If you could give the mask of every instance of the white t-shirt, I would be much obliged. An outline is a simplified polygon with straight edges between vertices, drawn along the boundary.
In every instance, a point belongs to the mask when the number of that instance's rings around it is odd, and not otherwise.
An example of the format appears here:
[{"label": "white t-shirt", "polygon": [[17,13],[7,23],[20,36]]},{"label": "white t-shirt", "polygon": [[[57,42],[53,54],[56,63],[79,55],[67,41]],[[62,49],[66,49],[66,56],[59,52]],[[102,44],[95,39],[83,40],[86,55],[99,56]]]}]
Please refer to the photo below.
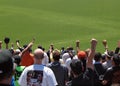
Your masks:
[{"label": "white t-shirt", "polygon": [[49,58],[47,54],[46,53],[45,51],[44,53],[44,57],[42,61],[43,66],[44,65],[47,65],[49,62]]},{"label": "white t-shirt", "polygon": [[20,85],[21,86],[56,86],[57,84],[57,82],[53,72],[51,69],[45,66],[41,65],[34,64],[34,65],[29,66],[25,68],[20,77],[18,81],[18,82]]},{"label": "white t-shirt", "polygon": [[65,63],[65,64],[68,69],[69,75],[70,75],[71,70],[70,63],[72,62],[71,58],[68,58]]}]

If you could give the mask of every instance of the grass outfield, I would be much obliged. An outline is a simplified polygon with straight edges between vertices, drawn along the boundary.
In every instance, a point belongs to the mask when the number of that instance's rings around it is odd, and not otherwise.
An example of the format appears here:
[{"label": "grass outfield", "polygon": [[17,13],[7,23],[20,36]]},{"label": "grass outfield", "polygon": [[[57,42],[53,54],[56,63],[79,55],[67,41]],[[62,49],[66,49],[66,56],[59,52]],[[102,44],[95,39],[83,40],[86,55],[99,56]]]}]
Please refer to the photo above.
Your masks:
[{"label": "grass outfield", "polygon": [[[33,47],[35,48],[39,44],[43,45],[47,50],[49,46],[52,42],[54,44],[56,48],[59,48],[63,46],[68,47],[66,46],[72,45],[70,46],[75,46],[75,42],[78,38],[81,41],[80,46],[81,44],[81,49],[85,49],[89,47],[89,40],[94,37],[94,38],[98,39],[99,42],[97,47],[98,51],[104,51],[103,46],[100,42],[104,39],[108,40],[109,49],[114,49],[116,46],[117,42],[120,38],[119,36],[120,34],[120,4],[119,6],[120,0],[0,0],[0,41],[1,39],[2,41],[5,36],[9,36],[11,38],[11,42],[15,42],[16,38],[17,39],[21,40],[21,44],[23,44],[28,43],[34,36],[36,39],[35,43]],[[5,46],[3,43],[3,47]]]},{"label": "grass outfield", "polygon": [[109,48],[113,50],[116,46],[117,42],[120,38],[119,39],[120,29],[120,16],[119,18],[120,12],[120,0],[0,0],[0,41],[1,39],[2,41],[5,36],[9,36],[11,38],[11,42],[15,42],[16,38],[21,40],[21,44],[23,44],[28,43],[34,36],[36,39],[34,47],[33,45],[34,48],[39,44],[43,45],[47,50],[51,42],[52,43],[54,44],[56,48],[61,48],[59,47],[64,46],[66,47],[70,45],[75,47],[75,42],[78,38],[81,42],[81,49],[85,49],[89,47],[89,41],[92,37],[97,38],[100,43],[98,45],[98,49],[99,51],[103,51],[103,47],[101,43],[102,39],[106,39],[108,40]]}]

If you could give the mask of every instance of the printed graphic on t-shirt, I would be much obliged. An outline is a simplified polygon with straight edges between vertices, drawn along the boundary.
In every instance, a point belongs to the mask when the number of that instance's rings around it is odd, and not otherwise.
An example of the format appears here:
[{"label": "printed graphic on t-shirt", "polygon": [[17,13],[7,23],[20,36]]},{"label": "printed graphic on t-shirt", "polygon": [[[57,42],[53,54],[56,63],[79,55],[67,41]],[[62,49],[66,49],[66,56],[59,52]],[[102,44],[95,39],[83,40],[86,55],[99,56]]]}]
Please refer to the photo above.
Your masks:
[{"label": "printed graphic on t-shirt", "polygon": [[43,75],[43,71],[40,71],[36,70],[38,71],[35,70],[33,71],[29,71],[27,74],[27,86],[42,86],[41,83],[42,85]]}]

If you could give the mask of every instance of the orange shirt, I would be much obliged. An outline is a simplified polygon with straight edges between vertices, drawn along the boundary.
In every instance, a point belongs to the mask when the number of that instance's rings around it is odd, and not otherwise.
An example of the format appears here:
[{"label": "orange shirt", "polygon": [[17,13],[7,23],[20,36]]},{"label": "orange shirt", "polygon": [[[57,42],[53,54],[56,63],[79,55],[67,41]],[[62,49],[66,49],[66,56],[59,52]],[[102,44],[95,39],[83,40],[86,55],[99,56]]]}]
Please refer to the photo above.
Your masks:
[{"label": "orange shirt", "polygon": [[23,66],[29,66],[33,64],[34,62],[34,55],[28,51],[24,53],[22,57],[20,65]]}]

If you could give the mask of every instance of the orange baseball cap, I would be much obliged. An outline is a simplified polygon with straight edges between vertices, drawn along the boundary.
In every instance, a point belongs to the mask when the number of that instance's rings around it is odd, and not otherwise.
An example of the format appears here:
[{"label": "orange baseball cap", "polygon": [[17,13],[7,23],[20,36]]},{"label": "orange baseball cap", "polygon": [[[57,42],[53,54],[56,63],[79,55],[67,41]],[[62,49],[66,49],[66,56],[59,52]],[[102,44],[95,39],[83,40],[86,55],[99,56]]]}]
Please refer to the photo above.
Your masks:
[{"label": "orange baseball cap", "polygon": [[80,51],[77,53],[78,59],[83,59],[87,57],[85,56],[87,56],[85,51]]}]

